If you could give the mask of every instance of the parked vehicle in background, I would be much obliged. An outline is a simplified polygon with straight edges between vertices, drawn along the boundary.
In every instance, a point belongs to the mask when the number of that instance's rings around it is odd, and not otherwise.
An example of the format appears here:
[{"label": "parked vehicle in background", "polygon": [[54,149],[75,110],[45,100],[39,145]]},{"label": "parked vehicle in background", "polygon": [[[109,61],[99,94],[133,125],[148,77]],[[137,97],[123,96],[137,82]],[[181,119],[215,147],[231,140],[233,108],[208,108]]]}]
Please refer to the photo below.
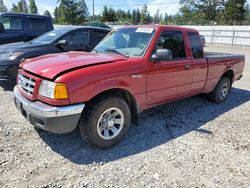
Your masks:
[{"label": "parked vehicle in background", "polygon": [[54,29],[52,21],[50,17],[31,14],[9,13],[0,13],[0,45],[3,44],[18,42],[23,41],[29,41],[45,33]]},{"label": "parked vehicle in background", "polygon": [[74,51],[90,51],[112,30],[107,29],[91,27],[85,26],[87,27],[69,27],[59,28],[49,32],[29,42],[24,42],[8,44],[0,46],[0,79],[15,79],[16,77],[19,64],[22,59],[32,58],[43,55],[47,54],[63,52]]},{"label": "parked vehicle in background", "polygon": [[128,26],[112,32],[99,43],[91,53],[81,52],[71,52],[44,56],[25,61],[20,66],[17,85],[14,90],[16,107],[30,123],[42,129],[56,133],[66,133],[74,130],[79,125],[83,139],[92,145],[103,148],[111,147],[120,141],[126,135],[131,121],[138,122],[138,114],[144,110],[168,102],[203,93],[207,93],[210,100],[217,103],[225,101],[229,95],[233,82],[241,78],[246,58],[242,55],[214,53],[205,54],[202,45],[198,31],[186,28],[155,25],[146,26]]},{"label": "parked vehicle in background", "polygon": [[96,27],[98,27],[110,29],[112,28],[110,27],[104,23],[99,21],[92,21],[88,22],[85,22],[84,25],[89,26]]}]

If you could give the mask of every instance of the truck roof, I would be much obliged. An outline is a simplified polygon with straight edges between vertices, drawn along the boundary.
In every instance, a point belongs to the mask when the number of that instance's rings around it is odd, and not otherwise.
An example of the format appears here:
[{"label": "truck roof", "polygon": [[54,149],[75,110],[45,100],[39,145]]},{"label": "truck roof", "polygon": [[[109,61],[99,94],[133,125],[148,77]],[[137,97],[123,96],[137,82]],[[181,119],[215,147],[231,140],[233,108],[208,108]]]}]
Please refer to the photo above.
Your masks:
[{"label": "truck roof", "polygon": [[181,31],[197,32],[198,32],[197,30],[190,28],[179,26],[162,25],[158,24],[151,24],[149,25],[127,25],[123,27],[120,28],[122,28],[126,27],[135,28],[144,27],[151,28],[155,28],[159,29],[166,28],[166,29],[168,28],[175,29]]},{"label": "truck roof", "polygon": [[54,28],[58,30],[59,29],[67,31],[78,29],[84,28],[95,29],[107,31],[111,31],[111,29],[99,27],[89,26],[58,26],[60,27],[56,27]]},{"label": "truck roof", "polygon": [[0,12],[0,16],[3,15],[13,15],[18,16],[19,15],[24,16],[28,16],[43,17],[47,17],[49,16],[45,16],[36,14],[22,13],[8,12]]}]

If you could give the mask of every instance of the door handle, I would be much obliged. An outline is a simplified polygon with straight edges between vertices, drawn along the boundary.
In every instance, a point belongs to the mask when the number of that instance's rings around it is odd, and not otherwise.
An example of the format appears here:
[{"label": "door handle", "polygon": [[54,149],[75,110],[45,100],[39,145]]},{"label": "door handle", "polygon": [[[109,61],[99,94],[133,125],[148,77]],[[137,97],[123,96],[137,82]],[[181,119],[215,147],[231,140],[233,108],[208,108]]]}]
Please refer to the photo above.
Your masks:
[{"label": "door handle", "polygon": [[187,70],[191,69],[191,65],[187,64],[186,66],[185,64],[185,70]]}]

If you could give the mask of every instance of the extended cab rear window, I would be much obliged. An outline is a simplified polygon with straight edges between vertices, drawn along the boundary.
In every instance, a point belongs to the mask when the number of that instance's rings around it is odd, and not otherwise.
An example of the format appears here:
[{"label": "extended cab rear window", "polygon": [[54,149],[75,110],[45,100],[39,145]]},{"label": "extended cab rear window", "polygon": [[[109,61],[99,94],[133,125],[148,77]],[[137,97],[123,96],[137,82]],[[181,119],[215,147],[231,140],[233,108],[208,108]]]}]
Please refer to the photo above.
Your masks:
[{"label": "extended cab rear window", "polygon": [[201,42],[200,35],[198,33],[192,32],[188,32],[188,34],[189,38],[192,51],[193,57],[196,58],[203,58],[204,54],[203,51],[203,47]]},{"label": "extended cab rear window", "polygon": [[37,32],[44,32],[48,30],[46,20],[41,18],[28,18],[28,26],[30,31]]}]

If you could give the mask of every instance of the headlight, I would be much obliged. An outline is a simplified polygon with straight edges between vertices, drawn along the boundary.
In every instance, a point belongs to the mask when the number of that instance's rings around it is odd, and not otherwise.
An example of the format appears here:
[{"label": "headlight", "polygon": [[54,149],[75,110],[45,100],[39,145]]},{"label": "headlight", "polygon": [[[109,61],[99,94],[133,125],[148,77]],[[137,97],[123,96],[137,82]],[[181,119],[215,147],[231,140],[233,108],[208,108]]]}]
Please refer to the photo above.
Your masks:
[{"label": "headlight", "polygon": [[13,60],[17,58],[18,57],[24,53],[22,52],[8,52],[4,53],[0,53],[0,60]]},{"label": "headlight", "polygon": [[17,82],[17,85],[21,85],[21,75],[18,71],[17,77],[17,81],[16,79]]},{"label": "headlight", "polygon": [[50,82],[52,81],[43,80],[40,86],[39,90],[39,94],[42,96],[52,99],[68,99],[67,87],[66,84],[58,83]]},{"label": "headlight", "polygon": [[18,57],[24,53],[22,52],[13,52],[15,53],[10,53],[9,55],[9,59],[12,60],[16,59]]}]

